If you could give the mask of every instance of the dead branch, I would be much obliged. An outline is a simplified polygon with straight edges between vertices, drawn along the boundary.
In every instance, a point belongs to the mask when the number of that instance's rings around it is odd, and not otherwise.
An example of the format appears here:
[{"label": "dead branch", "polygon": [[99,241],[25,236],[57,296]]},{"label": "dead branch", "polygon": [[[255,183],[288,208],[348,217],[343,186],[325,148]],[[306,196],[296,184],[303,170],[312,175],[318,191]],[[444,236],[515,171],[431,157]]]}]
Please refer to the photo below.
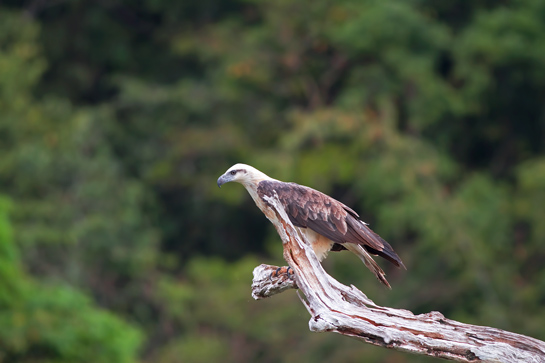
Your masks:
[{"label": "dead branch", "polygon": [[262,264],[254,269],[254,277],[252,285],[252,297],[257,300],[267,298],[271,296],[282,292],[288,289],[297,289],[296,283],[293,277],[289,278],[286,274],[275,275],[275,273],[280,267]]},{"label": "dead branch", "polygon": [[530,362],[541,363],[545,362],[545,342],[526,336],[494,328],[467,324],[448,319],[438,312],[416,315],[406,310],[378,306],[363,293],[354,286],[345,286],[334,279],[324,271],[305,237],[299,234],[290,221],[277,198],[267,198],[277,218],[268,217],[275,226],[284,244],[284,258],[295,272],[295,281],[284,276],[272,276],[277,266],[259,265],[254,271],[254,278],[252,286],[252,296],[256,299],[265,298],[290,288],[299,288],[304,296],[301,300],[311,315],[309,326],[310,330],[316,332],[333,332],[354,337],[375,345],[407,352],[432,356],[463,362]]}]

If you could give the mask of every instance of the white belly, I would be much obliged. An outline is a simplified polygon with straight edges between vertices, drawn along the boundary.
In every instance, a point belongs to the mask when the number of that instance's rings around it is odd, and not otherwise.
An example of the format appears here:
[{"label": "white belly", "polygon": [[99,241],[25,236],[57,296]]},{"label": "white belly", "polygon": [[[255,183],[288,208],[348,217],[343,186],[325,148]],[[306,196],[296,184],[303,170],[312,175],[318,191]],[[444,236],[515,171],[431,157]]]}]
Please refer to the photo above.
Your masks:
[{"label": "white belly", "polygon": [[327,254],[331,249],[334,243],[334,242],[327,238],[315,232],[309,228],[299,228],[303,235],[304,234],[311,244],[316,255],[319,261],[322,261],[327,255]]}]

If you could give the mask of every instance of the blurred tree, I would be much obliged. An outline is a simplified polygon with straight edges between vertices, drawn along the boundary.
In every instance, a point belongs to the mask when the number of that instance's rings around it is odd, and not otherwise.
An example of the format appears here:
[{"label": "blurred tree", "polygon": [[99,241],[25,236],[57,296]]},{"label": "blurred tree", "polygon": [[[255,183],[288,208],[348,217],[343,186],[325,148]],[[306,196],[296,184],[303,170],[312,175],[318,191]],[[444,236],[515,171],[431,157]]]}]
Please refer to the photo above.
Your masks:
[{"label": "blurred tree", "polygon": [[39,283],[30,278],[22,271],[20,257],[13,243],[11,230],[7,215],[8,205],[6,199],[0,198],[0,362],[87,362],[91,360],[95,362],[136,362],[137,355],[142,336],[141,332],[116,316],[97,307],[83,294],[69,287]]},{"label": "blurred tree", "polygon": [[155,268],[157,232],[152,228],[145,214],[146,201],[145,192],[139,182],[124,176],[123,167],[113,159],[109,147],[104,141],[101,125],[109,116],[108,110],[103,108],[87,109],[75,109],[65,100],[47,97],[37,99],[31,94],[45,64],[36,42],[37,26],[8,11],[0,15],[1,32],[0,41],[0,106],[3,116],[0,120],[1,139],[0,184],[2,190],[15,200],[13,218],[16,239],[20,244],[30,271],[36,274],[69,281],[76,286],[89,289],[103,305],[129,311],[138,308],[131,299],[140,294],[138,286],[148,277],[146,273]]}]

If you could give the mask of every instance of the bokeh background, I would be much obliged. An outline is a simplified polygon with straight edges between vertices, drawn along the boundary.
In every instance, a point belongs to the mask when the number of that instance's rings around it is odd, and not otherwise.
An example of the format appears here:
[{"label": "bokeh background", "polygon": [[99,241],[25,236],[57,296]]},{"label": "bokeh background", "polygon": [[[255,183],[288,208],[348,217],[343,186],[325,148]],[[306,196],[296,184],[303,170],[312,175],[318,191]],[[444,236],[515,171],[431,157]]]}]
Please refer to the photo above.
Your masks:
[{"label": "bokeh background", "polygon": [[420,313],[436,310],[462,322],[493,326],[545,340],[545,2],[540,0],[460,1],[402,0],[377,1],[369,0],[212,0],[190,1],[154,0],[5,0],[0,2],[0,331],[0,362],[394,362],[430,362],[436,360],[373,347],[341,336],[308,332],[309,316],[293,290],[258,303],[249,296],[253,268],[260,263],[283,265],[281,244],[273,228],[240,185],[216,186],[216,178],[235,162],[249,163],[273,177],[314,187],[350,205],[397,250],[408,269],[402,272],[381,261],[394,290],[385,290],[353,254],[332,252],[323,265],[339,281],[357,286],[377,303]]}]

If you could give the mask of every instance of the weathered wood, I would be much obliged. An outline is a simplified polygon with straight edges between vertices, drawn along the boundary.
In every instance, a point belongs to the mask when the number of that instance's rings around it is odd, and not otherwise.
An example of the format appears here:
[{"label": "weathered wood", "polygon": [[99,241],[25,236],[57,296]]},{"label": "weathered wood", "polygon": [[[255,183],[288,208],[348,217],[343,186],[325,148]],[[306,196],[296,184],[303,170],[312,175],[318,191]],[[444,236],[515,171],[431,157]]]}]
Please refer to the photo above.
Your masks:
[{"label": "weathered wood", "polygon": [[334,332],[344,335],[351,336],[372,344],[398,350],[464,362],[530,362],[541,363],[545,362],[545,342],[530,337],[493,328],[466,324],[448,319],[438,312],[416,315],[406,310],[378,306],[363,293],[354,286],[345,286],[334,279],[325,272],[304,236],[299,234],[290,221],[278,200],[274,198],[267,199],[275,212],[267,215],[276,228],[284,244],[284,258],[295,272],[295,282],[285,276],[272,276],[277,266],[259,265],[254,271],[254,280],[252,286],[252,296],[256,299],[265,298],[290,288],[299,288],[304,296],[301,300],[311,315],[309,326],[310,330],[316,332]]},{"label": "weathered wood", "polygon": [[282,292],[288,289],[298,289],[293,275],[289,277],[285,274],[276,275],[276,272],[280,267],[262,264],[254,269],[254,276],[252,286],[252,297],[257,300],[267,298],[271,296]]}]

